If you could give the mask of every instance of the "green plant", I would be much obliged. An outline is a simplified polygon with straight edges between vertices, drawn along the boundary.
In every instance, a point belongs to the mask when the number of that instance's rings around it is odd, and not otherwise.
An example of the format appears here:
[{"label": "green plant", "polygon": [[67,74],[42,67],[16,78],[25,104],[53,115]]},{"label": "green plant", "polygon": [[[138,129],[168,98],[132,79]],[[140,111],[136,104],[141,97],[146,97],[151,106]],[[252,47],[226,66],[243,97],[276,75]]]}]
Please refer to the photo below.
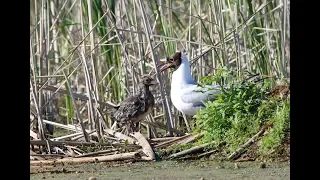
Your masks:
[{"label": "green plant", "polygon": [[259,151],[263,154],[267,154],[271,152],[275,149],[282,143],[284,138],[286,134],[286,132],[288,132],[290,128],[290,117],[289,119],[290,111],[290,102],[287,100],[283,100],[285,101],[280,101],[276,107],[272,117],[271,116],[270,120],[273,124],[272,128],[270,129],[268,134],[261,139],[261,142],[259,146]]},{"label": "green plant", "polygon": [[[265,138],[262,144],[262,149],[273,149],[279,145],[285,133],[288,129],[288,118],[287,116],[289,111],[288,100],[282,100],[278,97],[268,97],[266,94],[269,84],[264,84],[260,82],[253,82],[244,81],[240,82],[233,82],[229,87],[224,89],[221,93],[217,95],[217,99],[213,102],[209,101],[205,103],[206,108],[197,112],[196,116],[197,118],[195,132],[205,132],[204,136],[201,140],[201,143],[203,143],[215,141],[216,145],[222,142],[226,142],[226,147],[231,151],[235,151],[239,146],[243,144],[261,129],[265,122],[270,121],[275,124],[271,131],[269,136]],[[230,73],[219,73],[214,76],[208,76],[202,79],[205,83],[226,79],[226,77],[218,77],[216,76],[230,75]]]}]

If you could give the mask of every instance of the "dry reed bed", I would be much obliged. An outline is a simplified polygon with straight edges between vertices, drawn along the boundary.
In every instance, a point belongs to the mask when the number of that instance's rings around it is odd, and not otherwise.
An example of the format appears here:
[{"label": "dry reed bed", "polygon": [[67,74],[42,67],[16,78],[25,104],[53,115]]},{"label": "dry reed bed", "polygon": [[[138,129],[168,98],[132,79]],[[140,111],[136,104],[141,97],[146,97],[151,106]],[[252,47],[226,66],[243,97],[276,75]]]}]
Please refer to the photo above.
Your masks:
[{"label": "dry reed bed", "polygon": [[[39,1],[41,0],[30,1],[30,103],[30,145],[34,147],[29,152],[34,164],[49,162],[53,157],[57,163],[66,161],[75,162],[86,162],[130,159],[150,160],[155,158],[152,149],[180,143],[173,137],[165,137],[161,140],[164,135],[188,137],[189,125],[186,117],[181,117],[171,104],[169,96],[170,73],[158,73],[155,65],[177,50],[185,49],[191,61],[192,71],[196,79],[225,67],[234,69],[237,75],[241,76],[246,70],[274,78],[271,83],[278,79],[287,79],[290,75],[290,48],[290,26],[289,22],[290,8],[290,0],[279,0],[254,2],[238,1],[237,3],[219,0],[203,1],[198,0],[186,2],[181,1],[159,0],[152,1],[132,0],[105,1],[101,0],[57,1],[53,0]],[[140,134],[129,137],[117,131],[113,120],[109,118],[110,111],[124,98],[136,92],[136,85],[141,74],[151,74],[159,81],[159,87],[151,89],[157,101],[154,110],[141,125],[147,132],[147,139]],[[48,134],[56,128],[68,130],[68,134],[53,138]],[[87,147],[96,147],[97,154],[77,148],[76,146]]]}]

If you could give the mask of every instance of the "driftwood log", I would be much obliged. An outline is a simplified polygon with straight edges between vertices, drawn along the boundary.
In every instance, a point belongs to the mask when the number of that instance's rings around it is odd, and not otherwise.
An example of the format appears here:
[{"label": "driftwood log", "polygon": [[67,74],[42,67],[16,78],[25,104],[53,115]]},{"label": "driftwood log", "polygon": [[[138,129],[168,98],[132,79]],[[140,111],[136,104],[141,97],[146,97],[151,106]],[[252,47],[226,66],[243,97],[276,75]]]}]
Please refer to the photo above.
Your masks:
[{"label": "driftwood log", "polygon": [[96,155],[108,153],[114,152],[119,150],[115,148],[112,149],[104,150],[102,150],[100,151],[87,153],[80,155],[75,156],[74,158],[84,157]]},{"label": "driftwood log", "polygon": [[130,135],[134,136],[138,141],[140,146],[142,146],[142,150],[150,159],[151,160],[155,160],[155,154],[152,148],[149,143],[143,135],[139,132],[134,132],[136,133]]},{"label": "driftwood log", "polygon": [[160,142],[167,141],[180,138],[181,137],[164,137],[160,138],[153,138],[148,140],[152,143],[153,142]]},{"label": "driftwood log", "polygon": [[117,132],[111,129],[104,129],[105,132],[113,136],[123,140],[127,140],[129,143],[134,144],[136,143],[136,140],[126,135],[119,132]]},{"label": "driftwood log", "polygon": [[[183,140],[173,145],[184,145],[195,141],[199,139],[204,136],[204,133],[201,133],[194,135]],[[171,146],[173,146],[172,144]]]},{"label": "driftwood log", "polygon": [[70,141],[59,141],[43,140],[30,140],[30,144],[33,145],[47,145],[48,142],[51,145],[76,145],[93,146],[97,144],[98,143],[90,142],[86,142]]},{"label": "driftwood log", "polygon": [[104,156],[89,157],[75,158],[67,158],[52,160],[44,160],[34,161],[30,161],[30,165],[32,166],[39,165],[44,165],[55,164],[68,163],[72,164],[73,163],[88,163],[112,161],[127,160],[136,158],[138,154],[138,152],[131,152],[129,153],[124,153],[112,155]]},{"label": "driftwood log", "polygon": [[173,154],[168,157],[170,159],[176,158],[184,155],[190,154],[197,151],[201,150],[205,147],[213,143],[206,143],[198,146],[196,146],[191,148],[177,153]]},{"label": "driftwood log", "polygon": [[192,134],[188,134],[186,135],[185,135],[181,137],[167,141],[154,146],[154,148],[160,148],[168,146],[176,142],[180,141],[189,137],[193,135]]}]

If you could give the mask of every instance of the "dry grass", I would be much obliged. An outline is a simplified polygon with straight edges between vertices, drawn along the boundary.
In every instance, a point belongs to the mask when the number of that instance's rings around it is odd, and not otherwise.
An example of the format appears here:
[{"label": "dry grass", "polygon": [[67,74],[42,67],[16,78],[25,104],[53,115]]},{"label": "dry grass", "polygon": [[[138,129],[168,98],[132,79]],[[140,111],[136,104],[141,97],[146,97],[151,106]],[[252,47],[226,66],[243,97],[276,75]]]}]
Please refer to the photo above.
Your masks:
[{"label": "dry grass", "polygon": [[[112,103],[117,104],[127,96],[135,93],[139,77],[146,73],[154,75],[161,84],[152,90],[156,100],[156,106],[152,115],[147,120],[166,125],[169,130],[171,127],[181,129],[184,124],[178,120],[178,114],[172,105],[168,96],[170,80],[170,73],[158,74],[155,68],[157,63],[177,50],[185,50],[192,61],[192,69],[194,77],[198,80],[203,76],[225,67],[232,69],[240,76],[246,71],[254,72],[280,79],[290,77],[289,41],[290,37],[289,30],[290,0],[266,0],[262,1],[194,0],[190,1],[170,0],[120,0],[116,1],[92,0],[63,0],[59,1],[51,0],[42,1],[36,0],[30,2],[30,59],[31,69],[30,84],[32,88],[31,95],[31,109],[35,115],[39,129],[43,129],[44,125],[42,120],[56,121],[62,124],[77,124],[82,122],[84,128],[90,130],[97,129],[98,134],[102,134],[104,128],[110,128],[113,123],[104,112],[110,110]],[[63,94],[60,90],[66,90],[67,94]],[[56,90],[47,90],[54,86]],[[112,102],[107,105],[100,102]],[[81,94],[85,99],[78,99]]]}]

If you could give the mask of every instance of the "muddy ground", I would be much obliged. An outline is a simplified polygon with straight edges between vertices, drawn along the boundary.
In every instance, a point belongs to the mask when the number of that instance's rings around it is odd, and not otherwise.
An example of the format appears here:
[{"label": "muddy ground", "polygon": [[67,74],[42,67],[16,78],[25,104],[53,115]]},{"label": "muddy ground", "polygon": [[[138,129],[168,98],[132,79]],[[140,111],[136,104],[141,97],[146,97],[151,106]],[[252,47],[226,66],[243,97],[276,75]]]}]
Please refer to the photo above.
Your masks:
[{"label": "muddy ground", "polygon": [[[94,177],[99,180],[105,179],[109,180],[157,180],[164,179],[168,180],[172,179],[177,180],[214,180],[220,179],[231,180],[246,179],[254,180],[258,179],[265,180],[281,180],[290,179],[290,167],[289,162],[265,162],[265,168],[262,168],[261,163],[256,161],[242,162],[238,162],[236,166],[233,162],[203,161],[198,160],[196,161],[190,161],[171,161],[149,162],[140,162],[121,164],[122,165],[116,164],[111,165],[105,163],[68,165],[52,167],[45,167],[38,169],[30,169],[30,179],[34,180],[43,179],[59,179],[63,180],[78,179],[86,180],[92,177]],[[55,172],[48,172],[33,174],[35,172],[48,170],[52,171],[54,167]]]}]

